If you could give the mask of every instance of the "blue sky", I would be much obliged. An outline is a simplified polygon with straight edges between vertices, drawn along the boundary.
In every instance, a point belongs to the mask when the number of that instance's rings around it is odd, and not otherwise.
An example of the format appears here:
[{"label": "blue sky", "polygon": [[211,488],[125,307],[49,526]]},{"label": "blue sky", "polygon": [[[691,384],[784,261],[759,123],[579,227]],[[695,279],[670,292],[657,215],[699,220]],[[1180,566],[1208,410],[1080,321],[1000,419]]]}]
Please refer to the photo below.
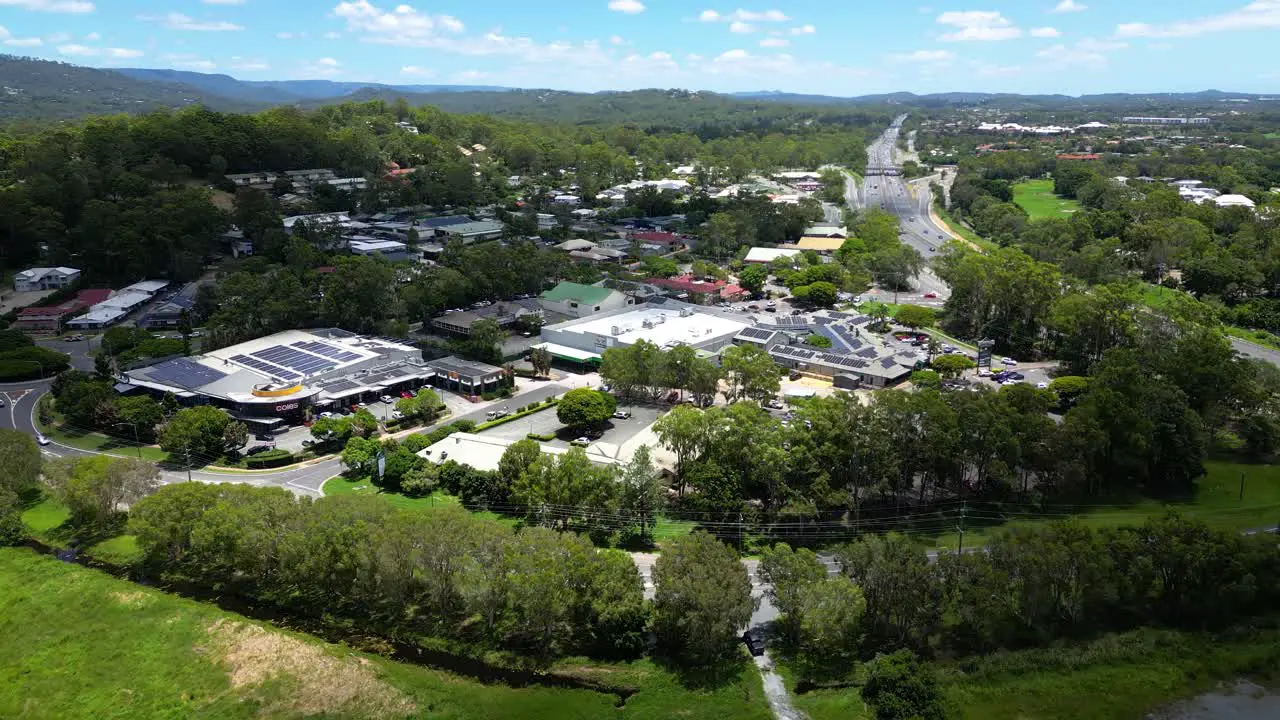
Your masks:
[{"label": "blue sky", "polygon": [[722,91],[767,90],[844,95],[897,91],[997,91],[1074,94],[1113,91],[1185,91],[1211,88],[1255,92],[1280,91],[1274,44],[1280,37],[1280,0],[1001,0],[904,3],[882,0],[772,0],[765,4],[728,4],[699,0],[563,0],[541,3],[524,0],[437,0],[413,5],[377,0],[0,0],[0,51],[103,67],[142,66],[224,73],[244,79],[326,78],[367,82],[488,84],[590,91],[664,86]]}]

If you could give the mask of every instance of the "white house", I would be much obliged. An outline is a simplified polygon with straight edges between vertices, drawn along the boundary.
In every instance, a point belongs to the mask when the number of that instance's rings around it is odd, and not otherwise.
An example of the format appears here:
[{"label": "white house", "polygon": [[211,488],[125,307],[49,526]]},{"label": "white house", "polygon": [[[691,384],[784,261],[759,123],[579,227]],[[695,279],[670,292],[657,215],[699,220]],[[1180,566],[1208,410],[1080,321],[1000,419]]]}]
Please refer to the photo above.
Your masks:
[{"label": "white house", "polygon": [[1255,202],[1246,196],[1238,194],[1226,194],[1215,198],[1214,201],[1218,207],[1245,207],[1253,210],[1256,206]]},{"label": "white house", "polygon": [[16,292],[24,292],[62,289],[74,283],[79,279],[82,272],[78,269],[62,266],[50,268],[31,268],[17,273],[14,277],[14,288]]},{"label": "white house", "polygon": [[579,196],[568,194],[561,194],[553,197],[553,202],[558,205],[575,206],[581,202],[581,198]]}]

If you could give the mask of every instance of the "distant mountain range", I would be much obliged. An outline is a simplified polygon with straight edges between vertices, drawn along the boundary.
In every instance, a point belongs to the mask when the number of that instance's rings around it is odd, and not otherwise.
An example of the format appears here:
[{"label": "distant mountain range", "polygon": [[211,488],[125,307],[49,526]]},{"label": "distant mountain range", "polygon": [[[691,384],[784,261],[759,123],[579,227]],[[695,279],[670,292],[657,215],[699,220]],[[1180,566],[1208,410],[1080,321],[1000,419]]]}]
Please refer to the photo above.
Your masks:
[{"label": "distant mountain range", "polygon": [[148,68],[96,69],[37,59],[0,55],[0,120],[51,119],[179,107],[198,103],[220,111],[248,111],[281,105],[317,106],[341,101],[393,100],[402,97],[412,104],[431,104],[447,111],[498,114],[528,119],[596,123],[636,121],[637,111],[660,123],[663,113],[653,111],[656,104],[701,116],[703,122],[715,124],[717,113],[746,112],[762,103],[826,108],[895,105],[926,107],[998,105],[1010,108],[1047,108],[1055,105],[1157,107],[1211,103],[1234,99],[1257,100],[1261,95],[1211,90],[1193,93],[1104,94],[1079,96],[954,92],[918,95],[906,92],[845,97],[766,91],[725,94],[679,90],[647,90],[589,93],[476,85],[400,85],[319,80],[246,81],[219,74]]}]

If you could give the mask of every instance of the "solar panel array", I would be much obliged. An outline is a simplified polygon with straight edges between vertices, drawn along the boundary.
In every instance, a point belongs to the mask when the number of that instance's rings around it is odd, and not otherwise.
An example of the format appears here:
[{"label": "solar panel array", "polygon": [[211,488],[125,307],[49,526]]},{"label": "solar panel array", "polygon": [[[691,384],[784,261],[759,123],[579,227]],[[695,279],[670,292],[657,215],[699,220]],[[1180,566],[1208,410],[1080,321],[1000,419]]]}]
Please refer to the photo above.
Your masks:
[{"label": "solar panel array", "polygon": [[304,375],[312,375],[328,371],[336,367],[336,363],[331,360],[298,350],[293,348],[281,346],[272,346],[259,351],[251,352],[252,356],[265,361],[300,372]]},{"label": "solar panel array", "polygon": [[849,342],[840,331],[839,326],[825,326],[821,325],[815,328],[816,333],[829,339],[832,343],[833,347],[839,350],[846,351],[850,350]]},{"label": "solar panel array", "polygon": [[322,342],[314,341],[308,342],[294,342],[292,346],[342,363],[355,361],[363,358],[363,356]]},{"label": "solar panel array", "polygon": [[746,328],[739,332],[738,336],[749,339],[763,341],[767,341],[774,333],[774,331],[760,328]]},{"label": "solar panel array", "polygon": [[321,386],[323,390],[330,392],[343,392],[355,389],[362,386],[350,380],[342,379],[334,382],[328,383]]},{"label": "solar panel array", "polygon": [[286,380],[295,380],[301,377],[299,373],[279,367],[275,365],[247,355],[237,355],[230,358],[231,361],[235,362],[262,372],[270,376]]},{"label": "solar panel array", "polygon": [[788,317],[781,317],[777,319],[776,323],[779,327],[790,328],[803,328],[808,327],[809,323],[806,317],[794,316],[790,316]]},{"label": "solar panel array", "polygon": [[186,388],[196,388],[224,378],[226,374],[193,361],[183,358],[179,358],[158,364],[147,369],[147,375],[154,380]]}]

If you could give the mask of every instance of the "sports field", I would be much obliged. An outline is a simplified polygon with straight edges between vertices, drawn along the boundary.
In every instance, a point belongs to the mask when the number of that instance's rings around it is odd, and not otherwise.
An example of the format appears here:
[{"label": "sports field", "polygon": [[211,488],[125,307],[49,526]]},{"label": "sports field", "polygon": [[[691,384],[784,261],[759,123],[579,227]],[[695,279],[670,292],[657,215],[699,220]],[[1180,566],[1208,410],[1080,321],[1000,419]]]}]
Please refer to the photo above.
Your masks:
[{"label": "sports field", "polygon": [[1013,184],[1013,202],[1023,208],[1032,220],[1065,217],[1077,211],[1080,206],[1075,200],[1062,198],[1053,193],[1053,180],[1042,179]]}]

